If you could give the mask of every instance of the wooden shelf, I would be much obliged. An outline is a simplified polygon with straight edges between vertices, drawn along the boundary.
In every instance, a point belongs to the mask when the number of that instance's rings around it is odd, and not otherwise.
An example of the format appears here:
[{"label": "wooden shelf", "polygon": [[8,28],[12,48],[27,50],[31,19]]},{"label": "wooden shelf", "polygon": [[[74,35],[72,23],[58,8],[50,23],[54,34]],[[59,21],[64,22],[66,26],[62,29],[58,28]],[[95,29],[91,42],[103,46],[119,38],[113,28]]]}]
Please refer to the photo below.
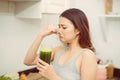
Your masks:
[{"label": "wooden shelf", "polygon": [[100,17],[112,18],[120,18],[120,14],[118,15],[100,15]]},{"label": "wooden shelf", "polygon": [[23,18],[37,19],[41,19],[42,15],[41,12],[40,1],[38,2],[33,1],[35,2],[32,1],[32,2],[25,1],[27,2],[17,2],[16,5],[16,9],[15,7],[16,14],[15,12],[16,16],[16,17]]}]

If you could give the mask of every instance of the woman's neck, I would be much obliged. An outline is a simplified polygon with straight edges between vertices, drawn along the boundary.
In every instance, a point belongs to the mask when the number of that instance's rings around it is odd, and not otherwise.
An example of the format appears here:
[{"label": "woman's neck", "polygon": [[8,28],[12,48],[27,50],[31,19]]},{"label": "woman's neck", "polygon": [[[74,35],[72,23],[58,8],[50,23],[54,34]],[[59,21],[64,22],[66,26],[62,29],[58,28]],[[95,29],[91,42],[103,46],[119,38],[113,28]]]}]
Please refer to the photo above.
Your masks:
[{"label": "woman's neck", "polygon": [[79,43],[78,40],[79,37],[74,38],[73,40],[69,41],[70,42],[65,45],[65,46],[67,50],[72,51],[76,51],[82,49],[82,48]]},{"label": "woman's neck", "polygon": [[67,46],[67,50],[72,51],[76,51],[82,49],[78,43],[69,43]]}]

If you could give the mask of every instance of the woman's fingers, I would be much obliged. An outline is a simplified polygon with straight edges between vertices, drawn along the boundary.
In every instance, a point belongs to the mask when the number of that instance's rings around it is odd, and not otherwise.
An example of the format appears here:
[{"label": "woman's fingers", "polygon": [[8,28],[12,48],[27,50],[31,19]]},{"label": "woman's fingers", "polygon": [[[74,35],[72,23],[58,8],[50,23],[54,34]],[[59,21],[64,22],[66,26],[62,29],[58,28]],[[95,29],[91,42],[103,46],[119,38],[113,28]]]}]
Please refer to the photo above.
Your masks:
[{"label": "woman's fingers", "polygon": [[48,68],[49,64],[45,62],[40,59],[39,60],[38,58],[37,67],[40,71],[42,70],[46,70]]},{"label": "woman's fingers", "polygon": [[52,25],[48,25],[48,28],[47,26],[41,34],[41,35],[45,36],[53,34],[56,34],[57,32],[57,27],[56,27]]},{"label": "woman's fingers", "polygon": [[49,64],[40,59],[38,59],[38,62],[43,65],[45,66],[49,65]]},{"label": "woman's fingers", "polygon": [[39,68],[37,65],[37,69],[41,72],[45,71],[44,70],[44,69],[39,66]]},{"label": "woman's fingers", "polygon": [[52,25],[48,25],[48,30],[52,31],[50,32],[53,33],[57,33],[57,27],[56,27],[51,24]]}]

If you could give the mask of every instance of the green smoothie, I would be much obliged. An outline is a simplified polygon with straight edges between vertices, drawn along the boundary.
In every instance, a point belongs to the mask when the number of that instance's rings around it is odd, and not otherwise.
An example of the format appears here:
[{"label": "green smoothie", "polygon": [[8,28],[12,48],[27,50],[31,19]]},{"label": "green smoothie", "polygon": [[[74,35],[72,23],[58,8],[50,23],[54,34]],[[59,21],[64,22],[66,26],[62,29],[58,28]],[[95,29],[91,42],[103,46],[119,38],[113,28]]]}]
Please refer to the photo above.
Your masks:
[{"label": "green smoothie", "polygon": [[41,48],[40,51],[40,59],[41,59],[49,64],[50,64],[51,54],[52,50],[48,48]]}]

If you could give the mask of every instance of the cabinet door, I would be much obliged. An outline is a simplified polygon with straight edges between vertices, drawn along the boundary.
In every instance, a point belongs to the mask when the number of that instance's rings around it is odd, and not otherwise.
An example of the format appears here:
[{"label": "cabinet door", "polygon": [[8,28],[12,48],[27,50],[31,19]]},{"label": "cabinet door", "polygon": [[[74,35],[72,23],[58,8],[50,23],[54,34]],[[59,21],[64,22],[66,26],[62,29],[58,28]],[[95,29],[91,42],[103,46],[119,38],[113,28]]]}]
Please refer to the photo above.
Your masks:
[{"label": "cabinet door", "polygon": [[42,0],[41,2],[42,6],[41,4],[42,8],[41,6],[42,13],[58,13],[58,14],[64,11],[64,10],[69,8],[69,0]]}]

